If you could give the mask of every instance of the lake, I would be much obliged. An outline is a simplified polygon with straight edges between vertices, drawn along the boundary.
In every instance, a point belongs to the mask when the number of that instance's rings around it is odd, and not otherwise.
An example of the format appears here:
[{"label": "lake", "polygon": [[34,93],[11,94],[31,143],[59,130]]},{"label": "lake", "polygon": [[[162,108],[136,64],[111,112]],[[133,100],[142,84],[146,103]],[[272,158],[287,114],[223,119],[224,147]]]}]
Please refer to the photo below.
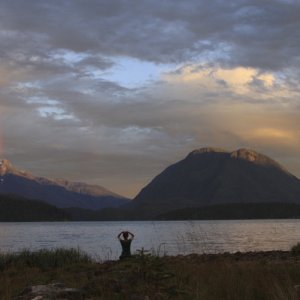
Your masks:
[{"label": "lake", "polygon": [[68,248],[72,247],[79,248],[99,260],[117,259],[120,254],[120,244],[116,237],[120,231],[129,230],[135,234],[135,238],[132,244],[132,252],[142,248],[159,255],[171,255],[197,253],[212,253],[244,251],[277,250],[288,250],[293,245],[300,241],[300,220],[222,220],[218,221],[141,221],[113,222],[36,222],[0,223],[0,252],[17,252],[23,249],[37,250],[43,248],[50,249],[60,247]]}]

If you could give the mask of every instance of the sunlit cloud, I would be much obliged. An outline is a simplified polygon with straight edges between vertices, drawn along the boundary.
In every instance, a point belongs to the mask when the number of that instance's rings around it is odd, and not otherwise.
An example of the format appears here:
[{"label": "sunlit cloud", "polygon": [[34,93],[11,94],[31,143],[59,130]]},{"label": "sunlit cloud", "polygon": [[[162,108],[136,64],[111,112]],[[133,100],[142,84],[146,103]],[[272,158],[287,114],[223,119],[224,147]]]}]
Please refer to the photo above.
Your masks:
[{"label": "sunlit cloud", "polygon": [[261,128],[254,130],[253,133],[252,132],[254,138],[269,139],[279,140],[283,140],[285,142],[295,142],[296,140],[296,136],[293,132],[281,130],[282,129],[268,128]]},{"label": "sunlit cloud", "polygon": [[230,89],[237,94],[244,94],[252,92],[252,88],[255,83],[261,87],[265,88],[270,90],[274,85],[276,81],[274,74],[267,72],[262,72],[258,69],[239,67],[231,69],[226,69],[219,67],[213,67],[209,65],[189,65],[185,67],[181,67],[176,73],[166,73],[163,78],[168,82],[180,84],[184,83],[188,85],[196,85],[201,86],[207,89],[215,90],[219,90],[223,88]]}]

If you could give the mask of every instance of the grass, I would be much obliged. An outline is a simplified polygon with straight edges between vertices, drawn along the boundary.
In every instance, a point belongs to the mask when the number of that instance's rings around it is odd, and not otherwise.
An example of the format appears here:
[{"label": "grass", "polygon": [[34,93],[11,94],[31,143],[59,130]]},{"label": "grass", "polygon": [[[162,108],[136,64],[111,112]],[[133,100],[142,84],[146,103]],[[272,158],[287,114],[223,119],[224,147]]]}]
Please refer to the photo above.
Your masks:
[{"label": "grass", "polygon": [[272,252],[258,253],[206,255],[168,256],[161,257],[149,255],[147,251],[142,250],[135,256],[127,260],[96,263],[78,249],[58,249],[54,250],[42,250],[35,252],[24,251],[18,254],[0,254],[0,300],[13,300],[26,286],[60,282],[69,287],[75,287],[83,290],[87,299],[167,299],[242,300],[288,300],[300,299],[295,286],[300,284],[300,257],[292,252]]},{"label": "grass", "polygon": [[56,249],[50,250],[43,249],[33,252],[28,251],[30,250],[24,250],[18,253],[0,254],[0,270],[8,269],[12,267],[19,268],[38,268],[44,270],[61,267],[74,264],[81,263],[91,263],[92,259],[86,254],[79,249],[69,249],[60,248]]}]

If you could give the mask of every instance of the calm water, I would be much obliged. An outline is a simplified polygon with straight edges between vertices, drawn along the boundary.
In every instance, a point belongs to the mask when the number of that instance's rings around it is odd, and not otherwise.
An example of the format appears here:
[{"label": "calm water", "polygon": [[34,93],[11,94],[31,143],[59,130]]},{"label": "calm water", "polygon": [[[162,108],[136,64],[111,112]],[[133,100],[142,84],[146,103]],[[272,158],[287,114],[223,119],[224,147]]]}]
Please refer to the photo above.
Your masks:
[{"label": "calm water", "polygon": [[149,221],[127,222],[51,222],[29,223],[0,223],[0,252],[16,252],[22,249],[36,250],[41,248],[72,247],[78,247],[98,259],[116,259],[120,253],[120,246],[116,236],[120,231],[128,230],[136,234],[132,246],[133,253],[142,247],[155,253],[171,255],[197,253],[209,253],[264,250],[287,250],[293,245],[300,241],[300,220],[240,220],[238,221]]}]

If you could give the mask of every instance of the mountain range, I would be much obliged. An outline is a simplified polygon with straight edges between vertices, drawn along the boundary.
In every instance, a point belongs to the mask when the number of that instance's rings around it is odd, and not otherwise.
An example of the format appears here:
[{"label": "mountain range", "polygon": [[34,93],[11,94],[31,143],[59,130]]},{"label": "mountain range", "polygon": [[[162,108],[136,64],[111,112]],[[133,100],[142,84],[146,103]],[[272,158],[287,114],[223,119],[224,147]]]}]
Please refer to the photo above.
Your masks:
[{"label": "mountain range", "polygon": [[128,199],[110,191],[101,186],[88,184],[80,182],[72,182],[60,179],[54,180],[35,176],[28,172],[19,170],[12,165],[8,160],[4,159],[0,161],[0,194],[12,194],[41,201],[60,208],[74,207],[95,210],[101,209],[107,207],[117,207],[128,202]]},{"label": "mountain range", "polygon": [[[159,174],[139,192],[137,196],[131,201],[100,186],[64,180],[52,180],[42,177],[37,177],[27,172],[18,170],[7,160],[0,161],[0,195],[14,194],[19,196],[44,202],[63,210],[61,213],[51,209],[53,216],[61,216],[66,219],[75,220],[130,220],[153,219],[219,219],[260,218],[300,218],[300,180],[277,162],[269,157],[250,149],[240,149],[233,151],[207,147],[192,151],[184,159],[169,166]],[[30,205],[40,211],[47,211],[50,207],[41,207],[31,201]],[[14,202],[19,207],[16,198]],[[5,203],[7,208],[7,199]]]}]

